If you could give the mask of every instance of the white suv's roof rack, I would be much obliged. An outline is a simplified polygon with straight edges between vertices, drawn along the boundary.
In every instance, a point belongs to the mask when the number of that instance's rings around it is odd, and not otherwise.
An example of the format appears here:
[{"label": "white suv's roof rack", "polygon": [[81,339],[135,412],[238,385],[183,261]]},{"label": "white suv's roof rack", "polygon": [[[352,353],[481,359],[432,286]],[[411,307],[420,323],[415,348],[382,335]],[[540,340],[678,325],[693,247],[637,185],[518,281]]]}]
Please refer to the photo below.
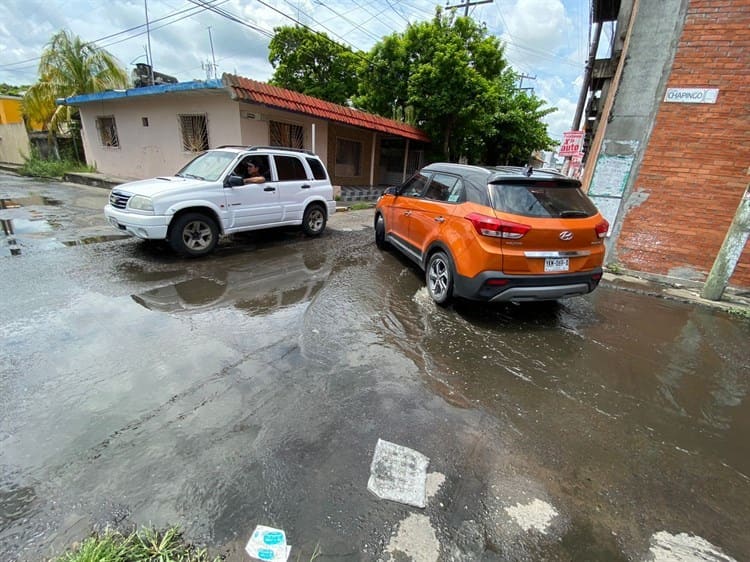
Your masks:
[{"label": "white suv's roof rack", "polygon": [[250,145],[252,146],[236,145],[221,145],[214,148],[217,149],[221,149],[230,148],[251,151],[260,150],[283,151],[302,153],[314,156],[316,156],[315,152],[305,149],[299,149],[290,147],[276,146]]},{"label": "white suv's roof rack", "polygon": [[315,155],[315,153],[309,150],[303,149],[299,149],[290,147],[274,146],[249,146],[245,148],[250,151],[259,150],[264,150],[287,151],[292,152],[305,153],[311,155]]}]

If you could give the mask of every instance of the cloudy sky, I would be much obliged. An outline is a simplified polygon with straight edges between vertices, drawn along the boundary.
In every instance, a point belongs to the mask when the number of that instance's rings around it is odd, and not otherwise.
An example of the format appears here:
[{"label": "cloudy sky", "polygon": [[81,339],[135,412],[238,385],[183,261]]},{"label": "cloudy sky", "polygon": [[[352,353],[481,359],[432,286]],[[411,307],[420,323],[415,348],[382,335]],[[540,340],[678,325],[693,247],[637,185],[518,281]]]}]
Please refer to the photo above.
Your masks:
[{"label": "cloudy sky", "polygon": [[[269,37],[275,25],[293,25],[296,20],[352,48],[367,51],[382,37],[404,30],[408,23],[431,19],[436,3],[429,0],[5,0],[4,16],[0,22],[0,82],[17,85],[34,83],[39,56],[53,33],[63,28],[110,51],[130,70],[136,62],[145,62],[149,39],[155,70],[174,76],[181,81],[206,78],[212,60],[211,39],[218,73],[228,72],[263,81],[269,79],[273,70],[267,58]],[[534,87],[535,94],[559,110],[547,118],[550,135],[559,140],[570,127],[578,97],[588,48],[590,0],[495,0],[489,3],[470,8],[470,15],[506,44],[506,56],[515,71],[535,78],[524,78],[522,87]],[[146,34],[146,10],[151,33]],[[608,39],[606,28],[601,41]]]}]

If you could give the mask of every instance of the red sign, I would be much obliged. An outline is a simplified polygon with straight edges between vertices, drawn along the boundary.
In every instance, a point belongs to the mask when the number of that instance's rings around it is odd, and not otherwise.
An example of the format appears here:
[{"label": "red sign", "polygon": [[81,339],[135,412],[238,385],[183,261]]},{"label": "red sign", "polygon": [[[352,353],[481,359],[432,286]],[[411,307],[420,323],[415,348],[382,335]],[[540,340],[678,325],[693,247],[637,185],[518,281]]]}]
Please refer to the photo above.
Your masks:
[{"label": "red sign", "polygon": [[563,142],[558,152],[559,155],[565,157],[571,157],[582,151],[584,131],[568,131],[563,134]]}]

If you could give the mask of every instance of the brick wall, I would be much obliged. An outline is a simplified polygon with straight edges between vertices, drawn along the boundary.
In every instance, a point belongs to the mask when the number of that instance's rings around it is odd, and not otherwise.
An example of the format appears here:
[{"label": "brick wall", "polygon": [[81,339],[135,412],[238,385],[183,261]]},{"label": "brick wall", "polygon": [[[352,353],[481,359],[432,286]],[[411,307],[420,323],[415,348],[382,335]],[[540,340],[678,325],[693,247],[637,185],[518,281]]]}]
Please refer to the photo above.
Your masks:
[{"label": "brick wall", "polygon": [[[627,268],[666,275],[704,280],[710,269],[750,178],[750,19],[750,0],[691,0],[667,87],[694,88],[719,88],[717,104],[661,103],[639,172],[633,184],[633,191],[641,191],[648,196],[643,203],[630,209],[625,217],[617,244],[618,260]],[[731,287],[750,287],[750,245],[747,245],[730,282]]]}]

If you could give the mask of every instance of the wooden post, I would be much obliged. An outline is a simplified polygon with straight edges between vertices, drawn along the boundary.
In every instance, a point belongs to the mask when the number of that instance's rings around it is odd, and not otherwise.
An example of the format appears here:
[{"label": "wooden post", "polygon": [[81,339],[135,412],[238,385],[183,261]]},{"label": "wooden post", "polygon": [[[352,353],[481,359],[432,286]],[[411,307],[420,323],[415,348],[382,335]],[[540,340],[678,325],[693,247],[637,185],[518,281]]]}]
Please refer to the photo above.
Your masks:
[{"label": "wooden post", "polygon": [[702,290],[701,297],[710,300],[719,301],[734,271],[750,234],[750,185],[748,185],[742,198],[725,238]]}]

